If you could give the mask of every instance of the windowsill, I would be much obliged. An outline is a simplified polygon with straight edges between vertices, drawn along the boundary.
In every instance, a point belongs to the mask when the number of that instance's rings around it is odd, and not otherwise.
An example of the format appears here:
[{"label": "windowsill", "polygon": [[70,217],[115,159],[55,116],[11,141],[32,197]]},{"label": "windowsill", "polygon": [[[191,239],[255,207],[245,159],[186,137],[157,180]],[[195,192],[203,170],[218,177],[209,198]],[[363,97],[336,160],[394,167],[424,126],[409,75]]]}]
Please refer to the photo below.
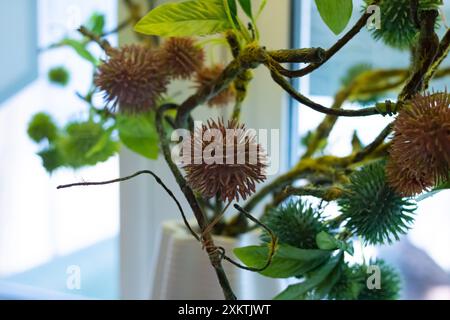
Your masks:
[{"label": "windowsill", "polygon": [[[22,273],[17,274],[3,279],[0,283],[0,299],[56,299],[60,300],[87,299],[119,299],[119,261],[118,238],[114,237],[66,256],[57,257],[50,262]],[[81,273],[81,286],[80,290],[69,290],[66,286],[66,282],[68,275],[66,273],[67,268],[72,265],[76,265],[80,267]]]}]

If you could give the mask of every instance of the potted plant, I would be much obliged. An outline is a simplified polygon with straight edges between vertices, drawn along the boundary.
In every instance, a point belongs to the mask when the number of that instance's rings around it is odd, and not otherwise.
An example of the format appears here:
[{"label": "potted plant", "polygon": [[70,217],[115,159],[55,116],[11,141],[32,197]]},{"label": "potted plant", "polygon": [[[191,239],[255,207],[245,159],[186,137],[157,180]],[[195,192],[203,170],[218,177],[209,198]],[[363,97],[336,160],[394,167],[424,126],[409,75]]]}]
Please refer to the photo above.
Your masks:
[{"label": "potted plant", "polygon": [[[160,251],[171,259],[160,259],[158,269],[162,277],[176,277],[169,269],[171,261],[178,265],[190,265],[185,276],[211,271],[217,277],[223,297],[234,300],[237,281],[230,281],[224,264],[272,278],[300,278],[299,282],[288,287],[276,296],[280,299],[393,299],[399,295],[398,273],[381,260],[352,265],[345,256],[354,254],[353,241],[359,236],[365,245],[388,244],[395,241],[412,226],[416,197],[431,189],[435,192],[447,188],[450,156],[450,96],[445,92],[427,92],[431,80],[448,76],[448,70],[440,67],[450,48],[450,31],[440,39],[435,32],[441,0],[407,1],[368,0],[358,22],[330,49],[306,48],[271,50],[259,40],[258,17],[266,2],[257,7],[249,0],[192,0],[160,5],[141,18],[136,10],[131,10],[130,21],[136,22],[135,31],[142,35],[142,43],[115,48],[104,39],[104,33],[90,27],[80,27],[84,43],[94,41],[104,50],[107,57],[97,64],[92,89],[85,98],[93,115],[88,121],[68,124],[64,129],[58,128],[48,115],[37,115],[30,124],[29,134],[37,142],[46,141],[47,145],[40,153],[49,172],[61,166],[78,167],[103,161],[116,152],[119,142],[141,155],[153,158],[162,154],[195,217],[195,225],[186,219],[185,211],[172,192],[153,171],[140,171],[129,177],[97,183],[74,183],[60,188],[121,182],[142,174],[151,175],[176,203],[183,219],[182,229],[166,224],[162,245],[170,249]],[[266,68],[275,84],[301,104],[325,115],[322,123],[304,139],[306,150],[294,167],[256,191],[256,184],[264,182],[269,159],[264,148],[240,120],[240,113],[254,69]],[[385,70],[354,68],[330,108],[309,99],[292,86],[288,79],[306,76],[328,62],[339,50],[347,45],[378,13],[385,24],[373,31],[374,37],[391,46],[412,49],[411,66],[407,69]],[[364,146],[354,137],[352,154],[342,157],[318,153],[340,117],[390,116],[392,120],[373,142]],[[352,14],[352,1],[317,0],[316,4],[323,20],[335,34],[342,33]],[[229,49],[233,58],[227,65],[205,65],[203,43],[192,37],[217,35]],[[229,119],[215,119],[196,125],[190,113],[199,106],[222,107],[229,104],[233,106]],[[167,95],[169,82],[184,79],[197,91],[182,102]],[[260,244],[232,250],[238,237],[256,229],[261,231]],[[332,217],[325,215],[321,205],[313,206],[304,200],[305,195],[317,198],[323,203],[336,202],[340,212]],[[92,94],[97,91],[103,92],[106,104],[99,109],[92,104]],[[345,109],[345,101],[356,101],[372,104],[358,109]],[[307,63],[306,67],[296,70],[286,68],[284,64]],[[228,221],[223,218],[226,210],[235,210],[236,216]],[[396,99],[380,101],[387,92],[397,92]],[[270,197],[263,211],[257,214],[254,208]],[[167,293],[168,280],[156,288]],[[163,37],[163,42],[155,41],[155,36]],[[239,200],[245,200],[245,206],[238,205]],[[179,248],[190,243],[188,250]],[[396,15],[401,9],[406,15]]]}]

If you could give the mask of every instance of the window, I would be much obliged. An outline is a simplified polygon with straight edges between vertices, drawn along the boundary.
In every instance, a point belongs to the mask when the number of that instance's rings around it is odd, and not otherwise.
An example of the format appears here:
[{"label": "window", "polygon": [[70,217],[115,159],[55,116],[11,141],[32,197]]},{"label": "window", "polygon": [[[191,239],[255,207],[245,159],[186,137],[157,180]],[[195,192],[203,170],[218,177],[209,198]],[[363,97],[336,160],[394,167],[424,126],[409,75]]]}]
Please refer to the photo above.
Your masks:
[{"label": "window", "polygon": [[[115,185],[99,188],[56,191],[57,185],[75,181],[106,179],[118,176],[119,172],[117,157],[93,168],[83,169],[75,172],[71,170],[60,170],[49,177],[42,166],[40,158],[36,155],[37,147],[26,135],[27,125],[33,114],[40,111],[46,111],[52,114],[61,125],[72,119],[79,119],[87,109],[74,92],[86,92],[92,77],[93,68],[67,47],[43,52],[39,56],[39,78],[0,105],[0,280],[15,284],[37,287],[47,290],[98,298],[115,298],[118,294],[118,244],[116,240],[119,229],[119,187]],[[108,31],[117,24],[117,4],[115,0],[38,0],[37,5],[39,48],[45,48],[73,31],[95,11],[105,14]],[[64,65],[71,73],[71,81],[67,88],[55,87],[46,80],[49,68]],[[80,266],[82,290],[68,290],[66,286],[67,270],[71,265]],[[21,61],[10,61],[17,64]],[[14,7],[15,2],[8,5]],[[112,36],[111,41],[117,40]]]},{"label": "window", "polygon": [[[449,298],[449,289],[450,254],[447,248],[450,244],[448,208],[450,204],[449,191],[445,191],[419,203],[416,220],[412,230],[401,242],[391,247],[386,246],[379,249],[379,254],[398,266],[402,274],[409,277],[404,283],[403,297],[416,299],[431,298]],[[373,41],[367,30],[363,30],[347,46],[321,68],[307,77],[303,78],[296,84],[300,91],[319,103],[328,106],[332,104],[334,95],[339,89],[340,80],[354,64],[363,63],[380,68],[393,68],[406,67],[410,61],[408,53],[390,49],[378,42]],[[293,0],[293,28],[294,32],[293,43],[295,47],[317,47],[328,48],[338,39],[323,23],[312,0]],[[340,118],[329,139],[325,152],[342,156],[351,153],[350,141],[355,129],[364,144],[369,144],[390,120],[382,117]],[[298,151],[292,155],[295,160],[301,152],[300,139],[322,121],[322,115],[306,107],[293,102],[292,113],[296,115],[293,121],[293,148]],[[354,1],[354,10],[351,25],[359,18],[363,1]],[[445,81],[434,81],[432,87],[436,90],[445,90]],[[445,9],[446,15],[450,17],[450,5],[446,2]],[[346,104],[347,109],[357,105]],[[450,61],[447,57],[446,65],[450,65]],[[373,250],[366,253],[369,257]],[[443,27],[438,32],[443,34]],[[426,276],[432,273],[436,276]],[[440,290],[442,285],[446,290]]]}]

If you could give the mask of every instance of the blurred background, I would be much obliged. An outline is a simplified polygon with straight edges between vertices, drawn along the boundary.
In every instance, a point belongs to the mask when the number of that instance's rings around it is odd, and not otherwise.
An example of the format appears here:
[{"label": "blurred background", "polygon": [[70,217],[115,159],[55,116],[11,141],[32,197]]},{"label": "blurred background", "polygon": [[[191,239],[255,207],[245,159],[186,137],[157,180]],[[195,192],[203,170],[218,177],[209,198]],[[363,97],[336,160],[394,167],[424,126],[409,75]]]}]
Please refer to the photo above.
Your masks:
[{"label": "blurred background", "polygon": [[[42,111],[50,112],[60,124],[81,117],[86,112],[85,101],[79,98],[90,89],[93,70],[92,64],[81,56],[74,46],[51,47],[62,39],[77,37],[76,28],[99,15],[104,16],[104,30],[113,30],[128,17],[123,0],[17,0],[13,2],[0,1],[0,70],[0,206],[0,298],[113,299],[137,299],[162,298],[154,294],[163,274],[158,268],[158,259],[162,259],[160,239],[164,239],[163,222],[179,218],[175,207],[161,190],[145,178],[139,178],[130,183],[89,189],[56,190],[57,185],[70,182],[106,180],[144,169],[156,170],[175,190],[176,186],[163,160],[150,161],[123,148],[119,155],[93,167],[76,170],[60,169],[49,175],[43,167],[36,145],[27,135],[28,124],[34,113]],[[381,255],[398,267],[404,277],[402,297],[414,299],[450,299],[450,192],[446,191],[420,202],[415,224],[409,235],[396,244],[359,253],[367,257]],[[245,110],[243,116],[249,127],[281,129],[281,172],[294,164],[302,148],[302,138],[321,121],[322,116],[289,100],[272,82],[264,70],[257,70],[246,105],[257,105],[259,112]],[[311,0],[270,0],[260,23],[263,42],[272,48],[301,47],[330,47],[337,39],[323,24]],[[408,54],[390,49],[372,40],[367,30],[363,30],[352,43],[318,71],[296,83],[302,93],[325,105],[330,105],[342,79],[354,64],[368,64],[374,67],[393,68],[406,67],[409,62]],[[339,121],[323,151],[345,156],[351,151],[351,138],[355,129],[363,143],[369,143],[386,124],[388,119],[370,117],[366,119],[344,119]],[[271,298],[272,290],[285,284],[270,284],[271,280],[247,277],[238,277],[243,296],[250,298]],[[62,66],[69,71],[70,79],[64,87],[49,81],[49,70]],[[133,32],[126,30],[107,36],[112,45],[134,42]],[[433,83],[433,90],[444,90],[449,84],[448,79]],[[88,51],[101,58],[103,54],[95,44],[89,44]],[[69,280],[79,272],[81,276],[81,285],[70,286]],[[359,16],[361,1],[355,1],[354,20]],[[446,16],[450,18],[450,3],[445,3]],[[256,294],[264,287],[268,287],[266,295]],[[95,95],[94,100],[101,105],[101,95]],[[208,116],[200,110],[196,117],[203,118]],[[148,1],[137,1],[146,6]],[[448,57],[444,64],[450,66]]]}]

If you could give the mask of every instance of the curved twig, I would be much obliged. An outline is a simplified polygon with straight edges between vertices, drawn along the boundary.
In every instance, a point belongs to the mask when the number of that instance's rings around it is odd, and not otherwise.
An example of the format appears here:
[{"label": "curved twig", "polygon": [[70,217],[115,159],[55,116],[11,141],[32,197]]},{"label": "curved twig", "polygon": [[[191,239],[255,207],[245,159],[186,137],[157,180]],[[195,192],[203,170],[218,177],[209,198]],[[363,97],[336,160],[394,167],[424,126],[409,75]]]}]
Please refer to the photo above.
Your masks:
[{"label": "curved twig", "polygon": [[96,182],[85,182],[75,183],[63,185],[58,186],[57,189],[64,189],[73,187],[86,186],[96,186],[105,185],[123,182],[134,178],[140,175],[147,174],[151,175],[156,181],[168,194],[172,198],[176,204],[182,216],[184,222],[186,226],[190,232],[196,239],[200,241],[200,238],[195,232],[190,225],[182,207],[180,203],[173,193],[155,173],[149,170],[143,170],[135,173],[129,176],[106,181]]},{"label": "curved twig", "polygon": [[265,265],[260,268],[256,268],[244,266],[225,255],[223,251],[223,259],[242,269],[254,272],[259,272],[263,271],[268,268],[271,264],[273,259],[274,254],[275,254],[278,241],[277,237],[270,228],[254,217],[244,209],[237,204],[234,204],[234,208],[250,220],[265,229],[270,235],[271,239],[268,258]]},{"label": "curved twig", "polygon": [[[292,78],[295,77],[302,77],[314,71],[320,67],[324,64],[329,60],[338,52],[356,35],[364,28],[372,15],[372,13],[366,12],[346,34],[341,38],[331,47],[324,53],[322,61],[318,63],[313,63],[299,70],[288,70],[286,68],[282,75]],[[381,1],[379,0],[375,0],[370,4],[376,5]]]}]

